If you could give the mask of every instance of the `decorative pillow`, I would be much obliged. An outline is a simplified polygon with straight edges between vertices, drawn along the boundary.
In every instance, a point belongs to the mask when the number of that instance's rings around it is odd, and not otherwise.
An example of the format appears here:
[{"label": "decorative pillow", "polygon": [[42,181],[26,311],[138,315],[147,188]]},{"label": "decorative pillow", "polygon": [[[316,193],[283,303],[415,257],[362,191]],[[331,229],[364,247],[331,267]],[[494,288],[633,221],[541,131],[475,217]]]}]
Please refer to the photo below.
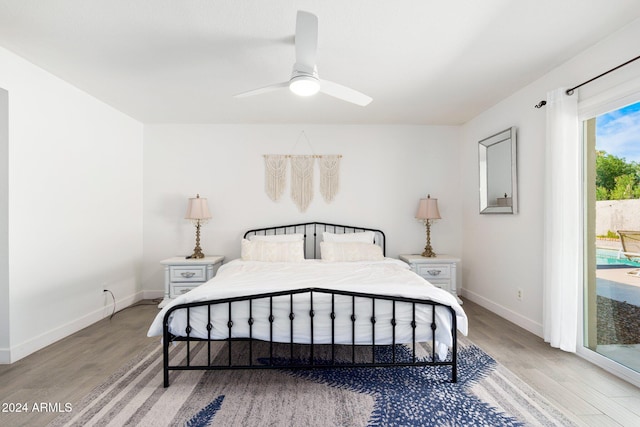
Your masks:
[{"label": "decorative pillow", "polygon": [[372,243],[354,242],[321,242],[320,246],[321,250],[321,257],[323,261],[336,262],[369,261],[379,261],[384,259],[381,247]]},{"label": "decorative pillow", "polygon": [[348,233],[342,234],[338,234],[327,232],[323,232],[323,242],[357,242],[368,243],[373,244],[374,240],[375,233],[372,231],[366,231],[362,232]]},{"label": "decorative pillow", "polygon": [[262,241],[261,240],[251,241],[243,239],[241,249],[241,259],[247,261],[285,262],[302,262],[304,259],[303,241],[280,242]]},{"label": "decorative pillow", "polygon": [[279,242],[283,242],[304,241],[304,234],[279,234],[277,235],[253,235],[249,236],[249,241],[260,241]]}]

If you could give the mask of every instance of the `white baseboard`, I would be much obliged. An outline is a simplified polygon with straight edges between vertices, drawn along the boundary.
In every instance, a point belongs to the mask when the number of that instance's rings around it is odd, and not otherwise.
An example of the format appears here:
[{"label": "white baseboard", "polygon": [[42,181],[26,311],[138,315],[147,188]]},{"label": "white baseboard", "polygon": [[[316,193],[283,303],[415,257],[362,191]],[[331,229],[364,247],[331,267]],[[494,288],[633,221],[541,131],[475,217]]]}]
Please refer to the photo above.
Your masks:
[{"label": "white baseboard", "polygon": [[541,324],[494,302],[480,295],[465,289],[461,289],[461,295],[467,299],[485,308],[530,332],[540,337],[543,337],[543,328]]},{"label": "white baseboard", "polygon": [[[81,317],[71,321],[63,325],[42,333],[39,335],[12,347],[0,349],[0,364],[11,364],[55,342],[87,327],[105,318],[110,316],[113,311],[113,303],[110,299],[109,303]],[[134,303],[143,299],[143,292],[141,291],[126,297],[116,300],[116,310],[120,310]]]},{"label": "white baseboard", "polygon": [[[112,314],[112,302],[75,320],[64,325],[41,334],[27,341],[10,348],[0,348],[0,364],[9,364],[21,359],[36,351],[41,349],[86,327]],[[542,325],[494,302],[478,294],[462,288],[461,293],[463,297],[485,308],[536,335],[542,337]],[[163,290],[144,290],[116,301],[116,310],[122,309],[140,300],[161,298],[165,295]]]},{"label": "white baseboard", "polygon": [[[543,336],[543,330],[542,325],[516,313],[485,298],[468,290],[462,289],[460,294],[467,299],[489,310],[511,322],[542,338]],[[576,353],[578,356],[598,366],[616,376],[640,388],[640,374],[583,346],[578,345]]]},{"label": "white baseboard", "polygon": [[11,350],[8,348],[0,348],[0,364],[7,364],[11,363]]}]

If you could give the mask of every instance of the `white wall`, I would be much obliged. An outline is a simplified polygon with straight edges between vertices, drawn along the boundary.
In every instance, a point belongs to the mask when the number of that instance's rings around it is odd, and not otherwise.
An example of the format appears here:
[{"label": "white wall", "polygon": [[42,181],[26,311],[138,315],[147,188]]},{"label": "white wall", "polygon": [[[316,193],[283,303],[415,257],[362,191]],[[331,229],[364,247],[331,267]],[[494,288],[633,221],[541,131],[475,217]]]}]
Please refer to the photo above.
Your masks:
[{"label": "white wall", "polygon": [[8,158],[8,92],[0,87],[0,351],[9,347],[9,287],[8,240],[9,236],[8,231],[8,187],[8,173],[9,169]]},{"label": "white wall", "polygon": [[[413,218],[419,198],[428,193],[439,199],[442,217],[431,230],[435,252],[462,255],[462,287],[464,295],[534,332],[541,333],[542,221],[545,111],[532,108],[548,91],[561,86],[572,86],[637,55],[636,40],[640,39],[639,20],[478,116],[462,127],[404,126],[260,125],[146,125],[142,125],[0,47],[0,86],[9,92],[8,190],[0,195],[0,210],[8,208],[8,289],[0,280],[0,298],[9,298],[9,316],[0,317],[0,363],[17,359],[109,313],[103,288],[110,288],[123,305],[139,297],[140,281],[147,296],[159,296],[162,288],[161,259],[193,250],[194,230],[183,218],[187,198],[199,193],[208,198],[214,219],[203,228],[202,245],[206,253],[238,257],[240,235],[249,227],[315,220],[360,225],[383,229],[388,235],[388,256],[422,252],[425,228]],[[326,205],[317,193],[307,213],[299,213],[288,197],[276,204],[265,196],[262,153],[290,153],[304,129],[316,154],[343,154],[341,190],[333,204]],[[477,141],[511,126],[518,126],[519,154],[519,215],[478,215]],[[633,64],[583,89],[581,100],[640,75],[640,64]],[[303,139],[294,154],[310,154]],[[516,300],[516,289],[523,289],[523,301]]]},{"label": "white wall", "polygon": [[[640,19],[614,34],[483,113],[463,126],[461,159],[463,206],[463,269],[464,295],[536,334],[542,335],[542,261],[544,148],[546,119],[544,108],[536,109],[532,107],[545,97],[548,91],[561,87],[571,87],[637,56],[637,42],[640,38]],[[518,127],[518,179],[519,215],[478,215],[478,154],[477,141],[511,126]],[[578,96],[581,103],[587,103],[604,91],[640,76],[640,63],[634,63],[579,90]],[[517,299],[518,288],[523,292],[522,301]]]},{"label": "white wall", "polygon": [[[158,295],[164,284],[159,261],[170,256],[190,254],[194,245],[194,228],[183,219],[188,198],[199,194],[208,199],[213,218],[202,230],[201,246],[206,254],[221,254],[232,260],[240,255],[240,240],[245,230],[257,227],[309,221],[319,221],[383,229],[387,237],[387,256],[396,256],[400,253],[420,253],[426,241],[424,225],[414,219],[419,199],[429,193],[438,199],[442,218],[432,228],[432,243],[437,252],[459,255],[461,251],[460,214],[459,127],[396,126],[282,125],[146,125],[144,149],[144,288]],[[264,192],[264,154],[311,154],[312,149],[315,154],[342,154],[340,190],[332,204],[326,204],[319,193],[319,180],[314,181],[315,196],[306,213],[300,213],[289,197],[288,188],[282,200],[277,203],[271,201]],[[307,143],[303,130],[312,148]]]},{"label": "white wall", "polygon": [[9,215],[9,326],[4,319],[1,329],[9,332],[9,348],[0,348],[0,362],[11,362],[92,323],[110,313],[110,300],[103,291],[103,286],[113,291],[121,307],[139,297],[139,272],[142,255],[142,124],[121,113],[4,49],[0,49],[0,86],[9,93],[9,190],[1,196],[0,208],[8,199]]}]

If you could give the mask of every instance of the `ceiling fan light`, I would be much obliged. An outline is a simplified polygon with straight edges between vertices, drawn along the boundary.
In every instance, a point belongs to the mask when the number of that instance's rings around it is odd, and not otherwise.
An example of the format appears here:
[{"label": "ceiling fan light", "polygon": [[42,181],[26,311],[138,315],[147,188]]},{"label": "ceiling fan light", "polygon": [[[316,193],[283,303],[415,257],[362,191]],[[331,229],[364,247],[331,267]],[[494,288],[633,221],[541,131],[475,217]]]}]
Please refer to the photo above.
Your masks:
[{"label": "ceiling fan light", "polygon": [[320,85],[318,79],[311,76],[302,75],[294,77],[290,80],[289,89],[297,95],[302,96],[311,96],[316,94],[320,89]]}]

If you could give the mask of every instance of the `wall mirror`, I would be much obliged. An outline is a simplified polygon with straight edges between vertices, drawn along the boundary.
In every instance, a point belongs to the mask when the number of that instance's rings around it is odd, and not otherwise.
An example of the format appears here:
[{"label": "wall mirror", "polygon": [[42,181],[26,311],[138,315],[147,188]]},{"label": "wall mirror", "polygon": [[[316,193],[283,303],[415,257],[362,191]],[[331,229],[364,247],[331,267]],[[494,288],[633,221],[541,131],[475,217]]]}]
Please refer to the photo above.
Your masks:
[{"label": "wall mirror", "polygon": [[516,128],[512,127],[480,141],[479,142],[480,214],[517,214],[517,180],[516,147]]}]

